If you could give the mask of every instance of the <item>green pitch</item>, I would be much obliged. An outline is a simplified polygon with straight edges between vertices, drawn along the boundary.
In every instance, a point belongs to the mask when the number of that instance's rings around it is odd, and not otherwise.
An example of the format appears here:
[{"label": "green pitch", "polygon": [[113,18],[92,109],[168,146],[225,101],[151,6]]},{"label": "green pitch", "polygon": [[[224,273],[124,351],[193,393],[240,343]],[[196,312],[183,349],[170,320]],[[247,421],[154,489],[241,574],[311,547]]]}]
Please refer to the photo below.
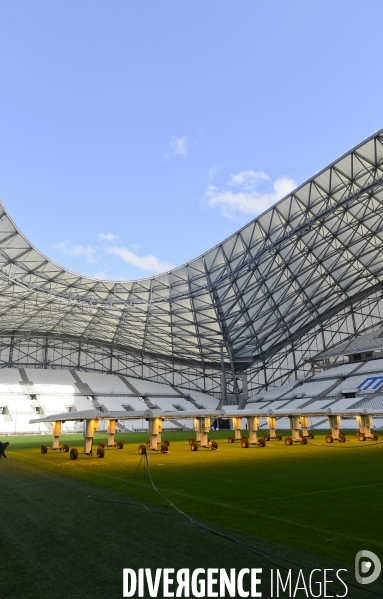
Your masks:
[{"label": "green pitch", "polygon": [[[51,437],[9,437],[8,461],[0,459],[1,501],[1,544],[3,556],[0,562],[0,595],[1,599],[100,598],[112,599],[122,596],[122,569],[146,567],[212,567],[225,568],[262,567],[266,570],[276,566],[230,542],[201,530],[175,513],[165,499],[153,491],[144,461],[131,485],[125,485],[139,465],[138,444],[146,441],[146,434],[124,434],[115,437],[124,442],[124,450],[106,449],[104,459],[79,455],[78,461],[70,461],[68,453],[54,452],[40,453],[41,443],[51,444]],[[218,452],[202,449],[191,453],[188,440],[192,433],[180,432],[163,433],[162,437],[170,439],[169,454],[151,452],[149,457],[153,479],[157,488],[184,512],[220,531],[279,555],[317,568],[348,567],[351,573],[356,552],[368,548],[383,559],[382,491],[383,487],[383,444],[357,441],[354,433],[348,432],[346,444],[325,444],[325,433],[317,433],[315,439],[307,445],[285,446],[284,442],[268,442],[265,448],[253,447],[242,449],[239,443],[230,444],[226,441],[230,431],[211,432],[210,438],[219,442]],[[82,450],[82,436],[64,434],[59,441]],[[96,497],[109,502],[92,502],[87,496],[101,490],[106,491]],[[96,435],[94,447],[107,438],[101,433]],[[363,592],[357,591],[349,597],[364,597]]]}]

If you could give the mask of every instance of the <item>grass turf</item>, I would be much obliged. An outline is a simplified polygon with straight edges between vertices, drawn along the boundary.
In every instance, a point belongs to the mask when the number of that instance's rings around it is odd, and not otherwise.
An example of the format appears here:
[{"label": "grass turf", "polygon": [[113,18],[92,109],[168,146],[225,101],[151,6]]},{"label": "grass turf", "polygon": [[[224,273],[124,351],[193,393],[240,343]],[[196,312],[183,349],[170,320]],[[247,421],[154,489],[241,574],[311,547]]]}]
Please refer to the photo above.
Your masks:
[{"label": "grass turf", "polygon": [[[217,567],[221,568],[262,567],[269,572],[270,564],[239,547],[203,531],[181,518],[146,511],[134,503],[144,502],[153,510],[168,511],[168,503],[151,488],[147,470],[142,465],[133,483],[123,487],[139,465],[137,446],[148,438],[145,434],[115,435],[125,443],[124,450],[107,449],[103,460],[80,455],[78,461],[71,461],[67,453],[56,452],[40,453],[41,443],[51,444],[48,437],[10,437],[9,459],[0,461],[2,500],[1,539],[7,560],[0,562],[0,598],[49,599],[61,594],[69,598],[122,597],[122,568],[157,567]],[[324,434],[318,434],[309,445],[288,447],[282,442],[268,442],[265,448],[253,447],[242,449],[239,443],[228,444],[229,431],[216,431],[210,435],[219,442],[219,451],[200,450],[191,453],[188,443],[190,433],[174,432],[162,434],[171,441],[169,454],[150,453],[150,463],[155,486],[182,510],[220,530],[276,553],[316,567],[330,568],[342,564],[352,572],[356,552],[367,547],[383,559],[381,506],[383,445],[359,442],[351,432],[346,444],[325,444]],[[62,435],[61,441],[82,449],[82,438],[76,435]],[[115,503],[90,502],[89,494],[105,489],[98,497]],[[358,590],[348,596],[363,597],[363,592]],[[106,439],[99,433],[94,442]]]}]

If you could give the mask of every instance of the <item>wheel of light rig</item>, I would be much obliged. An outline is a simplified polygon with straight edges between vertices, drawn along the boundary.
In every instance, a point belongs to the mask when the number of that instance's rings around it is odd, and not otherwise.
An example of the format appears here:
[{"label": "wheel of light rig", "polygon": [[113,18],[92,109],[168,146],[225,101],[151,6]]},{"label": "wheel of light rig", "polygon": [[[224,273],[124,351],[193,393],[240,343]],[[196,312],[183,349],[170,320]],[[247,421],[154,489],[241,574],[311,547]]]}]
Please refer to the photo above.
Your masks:
[{"label": "wheel of light rig", "polygon": [[217,441],[213,441],[211,442],[212,444],[212,449],[216,449],[214,450],[218,449],[218,445]]},{"label": "wheel of light rig", "polygon": [[234,437],[230,436],[228,438],[228,442],[230,443],[234,443],[235,440]]},{"label": "wheel of light rig", "polygon": [[69,446],[68,444],[64,444],[63,447],[63,451],[65,452],[69,452]]},{"label": "wheel of light rig", "polygon": [[260,447],[264,447],[266,446],[266,442],[264,438],[260,438],[258,441],[259,448]]},{"label": "wheel of light rig", "polygon": [[191,451],[197,451],[198,449],[198,444],[195,442],[191,443],[190,444]]},{"label": "wheel of light rig", "polygon": [[293,441],[291,437],[286,437],[285,439],[285,443],[287,446],[291,446],[293,443]]},{"label": "wheel of light rig", "polygon": [[165,444],[165,442],[161,444],[161,453],[168,453],[169,447],[166,442]]},{"label": "wheel of light rig", "polygon": [[244,440],[242,439],[247,440],[248,440],[248,436],[244,435],[242,435],[241,439]]},{"label": "wheel of light rig", "polygon": [[344,434],[340,435],[339,436],[339,442],[343,443],[346,442],[346,438]]},{"label": "wheel of light rig", "polygon": [[138,454],[141,455],[145,455],[146,453],[146,446],[144,444],[140,444],[142,445],[139,445],[138,450]]},{"label": "wheel of light rig", "polygon": [[104,448],[99,446],[97,449],[97,450],[96,454],[98,458],[104,458],[104,454],[105,452]]},{"label": "wheel of light rig", "polygon": [[333,436],[331,435],[327,435],[325,441],[326,439],[326,443],[333,443]]},{"label": "wheel of light rig", "polygon": [[195,439],[193,438],[189,438],[189,445],[193,445],[191,444],[195,443]]},{"label": "wheel of light rig", "polygon": [[170,440],[169,439],[165,439],[164,442],[166,444],[169,446],[170,446]]},{"label": "wheel of light rig", "polygon": [[282,435],[278,434],[277,433],[276,438],[278,441],[282,441],[283,438]]},{"label": "wheel of light rig", "polygon": [[365,441],[366,439],[366,437],[364,433],[359,432],[358,437],[360,441]]},{"label": "wheel of light rig", "polygon": [[270,441],[270,436],[269,434],[265,434],[264,436],[264,440],[267,442]]},{"label": "wheel of light rig", "polygon": [[48,450],[48,448],[46,444],[43,444],[41,447],[41,452],[42,454],[46,454]]},{"label": "wheel of light rig", "polygon": [[72,448],[70,452],[70,459],[73,460],[77,460],[78,458],[78,452],[77,448]]},{"label": "wheel of light rig", "polygon": [[308,437],[310,440],[314,439],[314,434],[311,432],[309,432]]},{"label": "wheel of light rig", "polygon": [[248,448],[249,446],[249,442],[247,438],[242,438],[241,443],[241,447],[244,448]]},{"label": "wheel of light rig", "polygon": [[307,443],[307,439],[306,437],[302,437],[301,439],[301,443],[302,445],[306,445]]},{"label": "wheel of light rig", "polygon": [[117,449],[123,449],[124,443],[123,445],[123,441],[118,441],[116,447],[117,445]]},{"label": "wheel of light rig", "polygon": [[105,446],[104,442],[99,442],[98,447],[104,448]]},{"label": "wheel of light rig", "polygon": [[372,434],[372,438],[374,441],[378,441],[378,435],[375,433]]}]

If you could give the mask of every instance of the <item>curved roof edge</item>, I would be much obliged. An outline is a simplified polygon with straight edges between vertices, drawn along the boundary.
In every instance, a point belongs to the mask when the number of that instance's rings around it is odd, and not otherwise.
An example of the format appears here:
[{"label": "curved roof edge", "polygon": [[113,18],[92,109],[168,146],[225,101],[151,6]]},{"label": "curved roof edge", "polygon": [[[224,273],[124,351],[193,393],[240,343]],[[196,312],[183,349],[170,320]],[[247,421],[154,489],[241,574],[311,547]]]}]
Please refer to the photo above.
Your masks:
[{"label": "curved roof edge", "polygon": [[2,199],[0,199],[0,206],[18,233],[30,247],[40,255],[43,260],[48,262],[59,269],[64,270],[69,274],[97,283],[114,284],[119,283],[123,284],[134,283],[141,283],[157,279],[175,272],[180,269],[190,266],[196,261],[205,257],[206,255],[220,247],[227,242],[234,238],[248,227],[259,220],[267,214],[271,212],[289,198],[293,196],[306,186],[335,165],[340,161],[364,145],[378,136],[383,134],[383,128],[362,141],[316,173],[266,210],[258,215],[219,243],[187,262],[175,267],[170,270],[154,275],[137,279],[124,279],[120,280],[112,279],[102,279],[93,277],[79,273],[57,263],[42,252],[23,234],[8,212]]}]

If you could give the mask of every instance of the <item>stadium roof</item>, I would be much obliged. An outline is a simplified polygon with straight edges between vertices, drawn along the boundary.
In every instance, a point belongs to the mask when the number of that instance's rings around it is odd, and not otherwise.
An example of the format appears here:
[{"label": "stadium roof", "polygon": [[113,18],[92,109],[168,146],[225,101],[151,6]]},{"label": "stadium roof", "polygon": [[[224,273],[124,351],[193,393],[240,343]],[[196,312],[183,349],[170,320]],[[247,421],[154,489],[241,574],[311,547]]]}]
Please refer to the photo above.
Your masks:
[{"label": "stadium roof", "polygon": [[110,344],[132,351],[176,361],[219,366],[222,343],[225,360],[240,364],[242,353],[244,365],[266,358],[301,337],[320,322],[328,319],[342,309],[383,288],[383,129],[321,171],[274,206],[217,246],[188,263],[162,275],[136,281],[101,281],[74,273],[54,263],[37,250],[20,232],[3,206],[0,206],[0,335],[49,335]]}]

